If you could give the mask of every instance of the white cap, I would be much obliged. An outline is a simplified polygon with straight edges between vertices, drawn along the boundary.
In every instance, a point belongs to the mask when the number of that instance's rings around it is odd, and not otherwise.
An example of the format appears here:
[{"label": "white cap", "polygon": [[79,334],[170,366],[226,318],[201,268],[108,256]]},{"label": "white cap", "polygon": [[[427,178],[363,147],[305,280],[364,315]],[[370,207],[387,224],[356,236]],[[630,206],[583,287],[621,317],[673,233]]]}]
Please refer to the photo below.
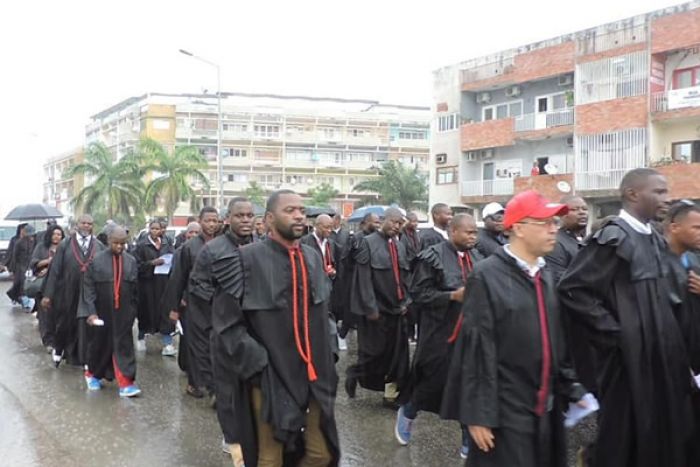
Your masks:
[{"label": "white cap", "polygon": [[505,211],[504,207],[500,204],[496,202],[493,202],[488,204],[483,208],[482,213],[482,218],[486,218],[490,216],[494,215],[498,213],[502,213]]}]

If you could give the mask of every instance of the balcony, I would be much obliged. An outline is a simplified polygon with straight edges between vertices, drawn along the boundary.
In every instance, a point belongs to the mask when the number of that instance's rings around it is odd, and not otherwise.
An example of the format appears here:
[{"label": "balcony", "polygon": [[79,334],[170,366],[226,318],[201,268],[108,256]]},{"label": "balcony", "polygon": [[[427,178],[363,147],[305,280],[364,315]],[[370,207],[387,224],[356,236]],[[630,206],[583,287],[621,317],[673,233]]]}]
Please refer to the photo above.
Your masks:
[{"label": "balcony", "polygon": [[573,108],[561,110],[528,114],[523,115],[515,120],[515,132],[521,132],[532,131],[574,125],[574,115],[575,113]]},{"label": "balcony", "polygon": [[651,97],[651,110],[653,113],[664,112],[700,107],[700,85],[692,87],[655,93]]},{"label": "balcony", "polygon": [[466,181],[462,181],[462,196],[482,196],[505,195],[511,195],[514,191],[514,181],[510,178],[504,178],[502,179],[488,180]]}]

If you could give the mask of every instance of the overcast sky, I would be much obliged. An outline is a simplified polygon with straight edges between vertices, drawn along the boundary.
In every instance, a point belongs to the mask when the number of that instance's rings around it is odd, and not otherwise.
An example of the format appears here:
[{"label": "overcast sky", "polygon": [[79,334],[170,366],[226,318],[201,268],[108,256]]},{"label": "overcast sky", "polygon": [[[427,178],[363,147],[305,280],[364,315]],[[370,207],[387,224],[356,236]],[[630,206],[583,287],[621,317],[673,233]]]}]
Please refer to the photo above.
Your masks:
[{"label": "overcast sky", "polygon": [[396,104],[430,105],[432,70],[459,61],[613,21],[678,3],[670,0],[592,0],[573,2],[558,0],[495,0],[486,1],[470,0],[409,2],[392,0],[314,1],[299,0],[235,1],[122,0],[110,1],[45,1],[5,2],[0,20],[0,89],[3,94],[0,111],[0,134],[3,150],[0,177],[0,217],[18,203],[41,201],[43,177],[41,166],[45,159],[82,144],[85,125],[91,115],[123,99],[150,91],[193,92],[216,89],[214,70],[178,53],[180,47],[221,63],[223,91],[285,94],[373,99]]}]

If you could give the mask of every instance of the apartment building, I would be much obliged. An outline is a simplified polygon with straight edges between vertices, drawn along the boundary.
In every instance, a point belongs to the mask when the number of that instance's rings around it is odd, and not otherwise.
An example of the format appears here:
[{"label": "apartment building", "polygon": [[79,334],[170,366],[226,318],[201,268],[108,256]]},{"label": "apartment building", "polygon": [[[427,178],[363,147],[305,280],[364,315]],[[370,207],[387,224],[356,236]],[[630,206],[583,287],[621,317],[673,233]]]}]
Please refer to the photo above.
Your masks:
[{"label": "apartment building", "polygon": [[82,147],[78,147],[51,158],[43,165],[45,181],[43,185],[43,203],[54,206],[64,214],[64,221],[68,221],[74,214],[73,207],[70,202],[74,196],[81,191],[84,186],[84,178],[81,174],[73,177],[65,177],[64,172],[67,168],[84,160],[84,151]]},{"label": "apartment building", "polygon": [[[431,116],[429,107],[387,105],[374,101],[288,96],[222,93],[221,148],[224,202],[244,192],[254,181],[268,191],[287,187],[307,196],[310,189],[327,182],[339,191],[331,205],[349,214],[360,197],[374,194],[353,192],[353,186],[376,175],[381,164],[392,159],[412,165],[427,173]],[[217,205],[219,184],[217,153],[218,118],[217,97],[210,94],[169,94],[153,93],[128,99],[93,116],[86,129],[86,142],[103,141],[120,158],[143,137],[153,138],[169,148],[184,144],[196,146],[210,164],[208,171],[210,189],[199,188],[204,205]],[[176,212],[181,218],[189,213],[184,205]]]},{"label": "apartment building", "polygon": [[554,199],[574,193],[584,196],[592,205],[596,216],[608,215],[619,209],[617,189],[624,173],[636,167],[656,167],[668,177],[673,198],[700,199],[700,75],[700,2],[695,1],[475,59],[434,71],[433,127],[431,136],[430,191],[431,202],[443,201],[452,204],[464,204],[476,210],[491,201],[505,202],[515,193],[533,187]]}]

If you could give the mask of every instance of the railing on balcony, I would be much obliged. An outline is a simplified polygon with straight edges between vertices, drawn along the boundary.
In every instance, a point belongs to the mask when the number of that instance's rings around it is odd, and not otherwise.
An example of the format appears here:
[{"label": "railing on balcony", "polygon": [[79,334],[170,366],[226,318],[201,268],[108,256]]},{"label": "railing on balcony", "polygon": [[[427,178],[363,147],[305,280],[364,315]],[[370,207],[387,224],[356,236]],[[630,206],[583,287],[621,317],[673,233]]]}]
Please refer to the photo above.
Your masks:
[{"label": "railing on balcony", "polygon": [[478,196],[501,195],[509,195],[514,193],[514,184],[513,179],[507,178],[503,179],[488,180],[466,181],[462,181],[462,196]]},{"label": "railing on balcony", "polygon": [[651,112],[662,112],[692,107],[700,107],[700,85],[692,87],[655,93],[651,97]]},{"label": "railing on balcony", "polygon": [[568,109],[559,110],[548,112],[543,112],[523,115],[515,120],[515,130],[519,132],[538,130],[562,126],[574,125],[574,111],[573,107]]}]

